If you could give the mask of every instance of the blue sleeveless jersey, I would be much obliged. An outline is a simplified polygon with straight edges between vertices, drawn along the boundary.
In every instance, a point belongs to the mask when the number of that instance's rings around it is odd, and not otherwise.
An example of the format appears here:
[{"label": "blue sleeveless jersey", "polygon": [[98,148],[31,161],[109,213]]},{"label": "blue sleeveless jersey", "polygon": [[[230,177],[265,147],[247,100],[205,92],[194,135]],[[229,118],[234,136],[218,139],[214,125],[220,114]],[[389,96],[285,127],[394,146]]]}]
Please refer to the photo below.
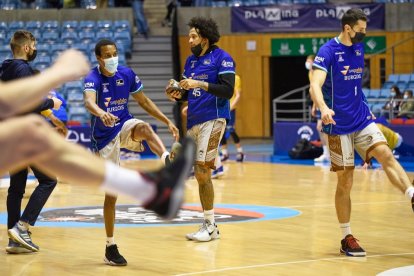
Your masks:
[{"label": "blue sleeveless jersey", "polygon": [[363,44],[361,43],[350,46],[343,45],[337,37],[327,42],[320,48],[318,53],[314,60],[313,67],[325,71],[327,76],[322,88],[324,100],[328,107],[335,112],[334,119],[336,124],[323,125],[323,132],[328,134],[339,135],[352,133],[363,129],[373,121],[366,99],[362,91],[362,77],[364,65],[364,53]]},{"label": "blue sleeveless jersey", "polygon": [[118,66],[117,70],[114,76],[108,77],[103,75],[99,70],[99,66],[97,66],[88,74],[84,80],[84,92],[96,92],[96,104],[102,109],[118,117],[119,121],[112,127],[106,127],[100,119],[92,114],[91,123],[92,132],[91,137],[92,147],[95,151],[100,150],[116,137],[125,122],[133,117],[128,110],[128,100],[130,94],[137,93],[143,89],[143,85],[138,76],[130,68],[122,66]]},{"label": "blue sleeveless jersey", "polygon": [[[214,47],[211,51],[200,57],[197,57],[193,55],[187,58],[183,74],[183,78],[189,78],[210,83],[218,83],[220,73],[221,74],[235,74],[234,62],[231,56],[220,48]],[[193,126],[211,120],[221,118],[230,119],[230,109],[229,100],[224,98],[220,98],[213,95],[200,88],[189,89],[188,97],[187,128],[189,129]]]}]

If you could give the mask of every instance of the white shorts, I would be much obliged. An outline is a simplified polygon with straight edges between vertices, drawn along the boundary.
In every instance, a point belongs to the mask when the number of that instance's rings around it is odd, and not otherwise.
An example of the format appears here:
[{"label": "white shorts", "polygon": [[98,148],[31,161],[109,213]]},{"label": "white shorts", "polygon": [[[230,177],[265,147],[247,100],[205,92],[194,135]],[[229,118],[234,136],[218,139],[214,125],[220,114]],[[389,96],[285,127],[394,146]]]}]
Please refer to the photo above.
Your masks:
[{"label": "white shorts", "polygon": [[133,140],[132,136],[132,132],[136,125],[140,124],[145,122],[135,118],[126,121],[117,136],[102,149],[98,153],[103,159],[109,160],[119,165],[120,163],[120,149],[123,148],[137,152],[141,152],[144,150],[144,146],[142,144],[142,140],[138,141]]},{"label": "white shorts", "polygon": [[205,122],[201,124],[195,125],[187,131],[187,135],[192,138],[195,142],[197,147],[195,163],[199,165],[205,165],[215,170],[215,159],[218,153],[218,148],[226,127],[226,119],[216,119]]},{"label": "white shorts", "polygon": [[383,144],[387,145],[386,139],[375,123],[371,123],[361,131],[357,131],[353,133],[344,135],[328,135],[328,144],[330,152],[331,162],[331,171],[337,171],[347,169],[353,169],[355,166],[354,159],[354,148],[365,162],[369,162],[370,158],[369,153],[376,147]]}]

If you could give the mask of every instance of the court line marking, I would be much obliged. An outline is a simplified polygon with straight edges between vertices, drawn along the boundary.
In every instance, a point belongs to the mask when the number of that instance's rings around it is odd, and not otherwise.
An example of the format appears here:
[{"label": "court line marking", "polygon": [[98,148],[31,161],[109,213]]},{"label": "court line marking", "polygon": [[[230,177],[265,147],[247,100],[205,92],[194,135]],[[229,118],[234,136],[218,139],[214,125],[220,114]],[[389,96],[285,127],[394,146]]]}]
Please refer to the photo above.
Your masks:
[{"label": "court line marking", "polygon": [[194,272],[178,274],[174,274],[174,276],[178,276],[195,275],[201,274],[221,272],[248,269],[266,267],[276,266],[280,266],[294,264],[308,263],[315,262],[325,261],[346,260],[356,260],[354,261],[363,260],[366,258],[374,258],[390,256],[397,256],[414,255],[414,251],[409,253],[400,253],[386,254],[370,255],[366,257],[349,257],[345,256],[341,257],[325,258],[316,259],[285,262],[281,262],[265,264],[257,265],[244,266],[223,268],[219,269],[209,270]]},{"label": "court line marking", "polygon": [[[381,201],[369,202],[371,201],[363,202],[352,202],[352,205],[362,205],[381,204],[390,204],[396,203],[400,204],[401,203],[406,203],[410,201],[405,200],[403,201]],[[300,205],[295,205],[283,206],[279,206],[277,207],[286,208],[292,208],[311,207],[331,207],[335,206],[334,204],[330,204],[326,203],[328,204],[318,204]]]}]

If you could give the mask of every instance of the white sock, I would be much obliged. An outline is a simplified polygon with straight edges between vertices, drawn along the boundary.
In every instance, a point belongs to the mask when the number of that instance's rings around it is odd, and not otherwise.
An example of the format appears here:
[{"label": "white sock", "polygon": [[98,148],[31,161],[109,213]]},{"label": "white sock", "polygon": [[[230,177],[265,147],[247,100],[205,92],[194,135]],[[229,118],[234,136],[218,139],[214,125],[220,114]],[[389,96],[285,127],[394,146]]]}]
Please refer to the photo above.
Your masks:
[{"label": "white sock", "polygon": [[210,210],[204,210],[204,216],[205,220],[207,220],[212,224],[216,223],[215,222],[214,215],[214,209]]},{"label": "white sock", "polygon": [[330,155],[329,151],[328,146],[324,145],[323,148],[323,153],[325,156],[329,156]]},{"label": "white sock", "polygon": [[349,234],[351,234],[351,229],[349,221],[348,223],[340,223],[340,227],[342,232],[343,239],[344,238]]},{"label": "white sock", "polygon": [[228,150],[227,149],[223,149],[223,147],[221,151],[223,155],[228,155]]},{"label": "white sock", "polygon": [[108,247],[115,244],[114,239],[114,237],[107,237],[106,240],[106,246]]},{"label": "white sock", "polygon": [[411,200],[413,198],[414,192],[414,187],[410,187],[405,191],[405,195]]},{"label": "white sock", "polygon": [[105,191],[111,194],[116,195],[119,193],[130,196],[141,202],[145,202],[153,198],[156,192],[156,186],[152,183],[143,178],[139,172],[123,168],[116,165],[106,160],[105,165],[105,178],[102,187]]},{"label": "white sock", "polygon": [[169,158],[170,153],[167,151],[166,151],[161,155],[160,159],[164,162],[162,163],[166,164],[165,160],[168,156]]},{"label": "white sock", "polygon": [[243,149],[244,148],[241,147],[237,148],[237,152],[240,153],[244,152],[243,151]]},{"label": "white sock", "polygon": [[27,231],[29,228],[29,224],[25,222],[21,221],[18,221],[17,225],[19,229],[23,231]]}]

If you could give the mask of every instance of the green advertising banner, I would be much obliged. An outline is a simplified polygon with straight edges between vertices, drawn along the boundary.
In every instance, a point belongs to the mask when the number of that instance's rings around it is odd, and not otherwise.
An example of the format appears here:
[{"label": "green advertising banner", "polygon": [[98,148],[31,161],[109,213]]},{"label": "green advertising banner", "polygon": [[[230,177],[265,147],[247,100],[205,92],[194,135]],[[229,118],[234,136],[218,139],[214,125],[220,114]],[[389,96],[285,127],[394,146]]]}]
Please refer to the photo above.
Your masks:
[{"label": "green advertising banner", "polygon": [[[281,39],[271,39],[271,52],[272,56],[305,56],[317,53],[318,49],[325,43],[332,38],[291,38]],[[374,37],[367,37],[364,39],[365,51],[366,54],[370,54],[375,53],[386,48],[386,36],[376,36]]]}]

